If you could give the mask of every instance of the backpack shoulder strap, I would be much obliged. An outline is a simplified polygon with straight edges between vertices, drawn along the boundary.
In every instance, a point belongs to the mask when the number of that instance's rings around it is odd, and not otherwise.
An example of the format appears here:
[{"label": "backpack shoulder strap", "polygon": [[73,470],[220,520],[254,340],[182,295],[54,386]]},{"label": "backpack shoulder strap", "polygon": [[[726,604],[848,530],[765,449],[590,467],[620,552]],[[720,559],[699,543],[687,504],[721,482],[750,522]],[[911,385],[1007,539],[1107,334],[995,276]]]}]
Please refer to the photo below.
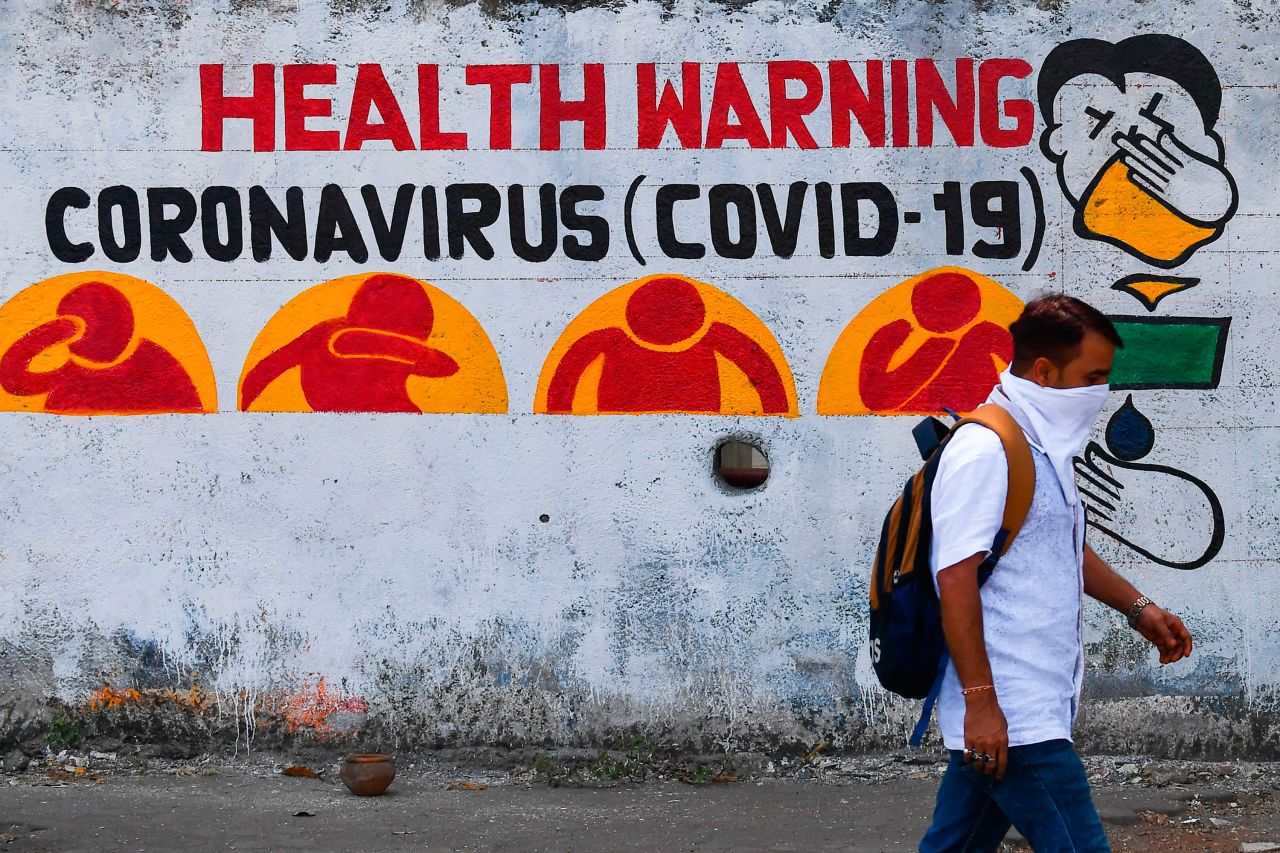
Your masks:
[{"label": "backpack shoulder strap", "polygon": [[1035,468],[1030,446],[1020,426],[1004,408],[995,404],[985,404],[953,426],[952,433],[964,424],[971,423],[979,424],[995,432],[1000,439],[1005,453],[1008,466],[1008,489],[1001,528],[1005,535],[1001,555],[1007,552],[1024,522],[1031,506],[1035,485]]}]

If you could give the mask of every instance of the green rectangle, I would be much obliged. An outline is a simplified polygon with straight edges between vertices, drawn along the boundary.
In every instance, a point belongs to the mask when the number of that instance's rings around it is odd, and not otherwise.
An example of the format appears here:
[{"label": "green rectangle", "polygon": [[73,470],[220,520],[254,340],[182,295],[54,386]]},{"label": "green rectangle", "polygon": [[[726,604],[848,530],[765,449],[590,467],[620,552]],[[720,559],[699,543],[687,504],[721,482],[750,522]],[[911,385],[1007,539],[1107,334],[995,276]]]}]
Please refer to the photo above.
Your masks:
[{"label": "green rectangle", "polygon": [[1111,387],[1116,390],[1139,389],[1212,389],[1219,384],[1230,318],[1132,317],[1116,317],[1110,317],[1125,344],[1117,350],[1111,377]]}]

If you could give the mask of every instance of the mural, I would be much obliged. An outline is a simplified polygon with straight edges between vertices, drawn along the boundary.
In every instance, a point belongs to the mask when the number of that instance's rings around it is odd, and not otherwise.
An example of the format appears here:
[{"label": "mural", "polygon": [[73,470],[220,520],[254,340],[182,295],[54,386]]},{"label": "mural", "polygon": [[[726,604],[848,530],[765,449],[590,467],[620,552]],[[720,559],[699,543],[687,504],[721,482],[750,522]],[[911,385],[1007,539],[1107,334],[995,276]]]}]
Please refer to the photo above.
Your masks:
[{"label": "mural", "polygon": [[333,412],[503,413],[508,407],[506,387],[498,355],[479,322],[461,305],[434,286],[403,275],[376,273],[344,277],[312,287],[284,305],[266,325],[250,349],[239,384],[239,408],[244,411]]},{"label": "mural", "polygon": [[[3,550],[0,608],[0,660],[41,666],[14,688],[21,706],[44,710],[51,695],[78,709],[104,673],[118,675],[166,732],[196,732],[176,714],[207,699],[219,726],[252,728],[268,749],[325,733],[422,749],[681,740],[700,750],[786,751],[825,740],[851,753],[900,747],[902,707],[886,699],[856,638],[866,635],[856,564],[914,452],[908,432],[924,415],[978,406],[1012,354],[1008,326],[1040,288],[1064,288],[1112,314],[1127,342],[1115,365],[1117,395],[1077,463],[1094,544],[1196,625],[1202,658],[1162,677],[1101,622],[1086,626],[1090,669],[1109,708],[1082,722],[1081,742],[1099,751],[1280,755],[1275,704],[1252,700],[1280,691],[1280,643],[1258,640],[1280,602],[1272,485],[1280,481],[1274,334],[1264,316],[1279,275],[1280,182],[1268,180],[1276,160],[1274,32],[1257,3],[1070,3],[1030,20],[1017,4],[913,3],[886,17],[880,0],[794,8],[780,27],[771,4],[629,3],[504,16],[442,4],[220,3],[175,16],[169,3],[69,4],[29,0],[0,15],[0,53],[23,68],[0,93],[5,119],[0,381]],[[773,466],[764,492],[719,488],[715,450],[731,438],[759,448]],[[43,414],[214,412],[223,417],[85,418]],[[1183,711],[1195,742],[1150,722]]]},{"label": "mural", "polygon": [[1106,450],[1092,440],[1074,462],[1088,525],[1155,563],[1178,569],[1197,569],[1217,556],[1226,535],[1222,504],[1207,484],[1190,474],[1168,466],[1139,463],[1155,446],[1155,431],[1149,419],[1136,408],[1130,395],[1109,421],[1105,430]]},{"label": "mural", "polygon": [[613,290],[593,302],[568,325],[548,355],[540,375],[534,409],[539,414],[631,414],[677,412],[698,414],[799,416],[792,374],[777,342],[763,322],[737,300],[713,286],[678,275],[663,274],[646,277]]},{"label": "mural", "polygon": [[191,319],[172,298],[148,282],[126,275],[97,271],[59,275],[25,288],[0,308],[0,410],[72,415],[115,415],[213,412],[217,409],[215,377],[203,343]]},{"label": "mural", "polygon": [[1225,163],[1225,147],[1216,130],[1223,90],[1213,66],[1197,48],[1174,36],[1150,34],[1131,37],[1115,43],[1094,39],[1076,39],[1057,46],[1046,57],[1037,80],[1038,95],[1046,126],[1041,139],[1041,151],[1054,163],[1062,192],[1075,210],[1074,231],[1082,238],[1107,242],[1156,267],[1173,268],[1185,262],[1198,248],[1218,238],[1237,207],[1237,187]]},{"label": "mural", "polygon": [[987,277],[959,267],[943,267],[915,276],[887,290],[859,312],[840,335],[826,363],[819,386],[817,412],[823,415],[905,414],[936,414],[947,408],[966,413],[983,402],[1012,357],[1012,340],[1007,328],[1020,313],[1023,304],[1015,295]]},{"label": "mural", "polygon": [[1213,389],[1219,386],[1231,318],[1207,318],[1160,316],[1111,316],[1112,321],[1125,344],[1123,348],[1117,350],[1111,377],[1111,387],[1115,390],[1160,389]]}]

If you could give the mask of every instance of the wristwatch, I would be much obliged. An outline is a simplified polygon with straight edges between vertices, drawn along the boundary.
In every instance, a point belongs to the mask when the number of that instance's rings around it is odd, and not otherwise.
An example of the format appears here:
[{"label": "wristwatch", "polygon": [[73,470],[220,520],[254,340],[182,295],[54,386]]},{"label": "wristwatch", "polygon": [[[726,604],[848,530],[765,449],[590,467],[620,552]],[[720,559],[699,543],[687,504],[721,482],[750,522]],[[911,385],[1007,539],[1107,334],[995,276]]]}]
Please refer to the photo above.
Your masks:
[{"label": "wristwatch", "polygon": [[1138,616],[1142,609],[1149,605],[1155,604],[1153,601],[1144,595],[1135,600],[1128,610],[1127,615],[1128,622],[1131,627],[1136,629],[1137,625]]}]

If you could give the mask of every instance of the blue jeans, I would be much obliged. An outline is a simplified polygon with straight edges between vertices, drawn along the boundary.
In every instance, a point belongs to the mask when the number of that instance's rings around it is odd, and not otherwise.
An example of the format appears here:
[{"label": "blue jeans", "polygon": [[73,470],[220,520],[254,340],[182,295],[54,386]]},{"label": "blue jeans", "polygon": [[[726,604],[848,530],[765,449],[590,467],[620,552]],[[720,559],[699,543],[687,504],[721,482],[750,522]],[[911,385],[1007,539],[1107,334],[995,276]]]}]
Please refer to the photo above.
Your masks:
[{"label": "blue jeans", "polygon": [[920,846],[921,853],[988,853],[996,850],[1012,824],[1028,840],[1036,853],[1104,853],[1111,850],[1092,800],[1084,768],[1070,741],[1056,740],[1010,748],[1005,778],[999,781],[963,761],[963,752],[953,750],[938,793],[933,821]]}]

